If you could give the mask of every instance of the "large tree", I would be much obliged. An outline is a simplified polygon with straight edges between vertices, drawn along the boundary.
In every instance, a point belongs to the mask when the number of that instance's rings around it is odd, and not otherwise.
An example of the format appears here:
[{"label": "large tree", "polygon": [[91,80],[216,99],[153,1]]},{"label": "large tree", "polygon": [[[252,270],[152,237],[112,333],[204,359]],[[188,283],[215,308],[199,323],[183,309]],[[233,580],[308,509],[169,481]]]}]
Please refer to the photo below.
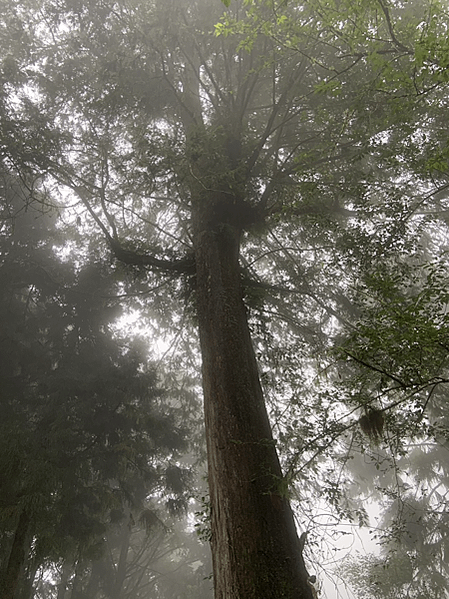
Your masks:
[{"label": "large tree", "polygon": [[[4,61],[3,78],[10,97],[4,101],[3,152],[15,166],[40,173],[66,200],[84,206],[85,230],[96,223],[115,258],[146,274],[147,305],[169,325],[182,325],[174,302],[187,302],[186,317],[194,306],[201,350],[211,512],[211,538],[216,599],[282,598],[311,599],[312,593],[293,516],[268,417],[254,347],[263,352],[263,337],[282,346],[287,322],[290,354],[312,337],[316,349],[340,319],[348,321],[346,292],[349,275],[356,276],[371,259],[386,259],[403,247],[411,215],[446,184],[430,174],[447,156],[435,126],[447,79],[447,45],[438,6],[410,2],[405,5],[377,0],[357,2],[235,2],[225,10],[220,2],[41,1],[11,5],[7,25],[15,45]],[[262,305],[279,319],[277,328],[259,329],[253,320],[254,344],[248,323],[248,305]]]}]

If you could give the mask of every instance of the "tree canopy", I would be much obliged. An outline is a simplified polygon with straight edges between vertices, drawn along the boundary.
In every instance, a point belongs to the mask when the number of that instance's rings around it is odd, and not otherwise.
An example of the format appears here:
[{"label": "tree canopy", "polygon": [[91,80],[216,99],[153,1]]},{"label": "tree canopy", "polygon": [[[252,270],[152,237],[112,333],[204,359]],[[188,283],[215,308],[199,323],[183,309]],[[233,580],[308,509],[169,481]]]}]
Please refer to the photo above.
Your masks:
[{"label": "tree canopy", "polygon": [[[417,566],[410,569],[412,580],[430,576],[444,593],[447,557],[446,523],[448,419],[445,398],[447,380],[447,234],[448,144],[446,126],[449,48],[445,2],[366,0],[355,1],[138,1],[31,0],[4,4],[2,44],[1,153],[5,168],[26,178],[30,196],[44,206],[55,205],[71,228],[65,239],[73,260],[83,262],[92,254],[100,271],[115,259],[122,264],[121,291],[133,296],[132,303],[155,336],[168,335],[177,368],[190,369],[201,352],[211,507],[211,533],[216,599],[260,596],[310,598],[314,593],[303,557],[320,537],[316,497],[342,517],[366,525],[369,521],[363,502],[368,496],[384,507],[386,532],[381,538],[386,553],[399,543],[409,559],[420,561],[425,554],[437,556],[425,573]],[[295,533],[294,513],[301,532],[308,532],[309,541]]]}]

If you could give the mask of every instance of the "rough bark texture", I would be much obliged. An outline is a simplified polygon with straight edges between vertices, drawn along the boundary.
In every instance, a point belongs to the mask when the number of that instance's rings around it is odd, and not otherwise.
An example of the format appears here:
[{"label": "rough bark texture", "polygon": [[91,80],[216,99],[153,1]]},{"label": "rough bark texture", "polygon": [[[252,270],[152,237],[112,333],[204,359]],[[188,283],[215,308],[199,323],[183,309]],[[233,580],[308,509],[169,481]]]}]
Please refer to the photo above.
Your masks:
[{"label": "rough bark texture", "polygon": [[203,363],[203,376],[211,513],[212,548],[216,599],[313,599],[289,502],[279,491],[282,474],[268,419],[242,297],[238,259],[241,233],[239,225],[214,216],[221,201],[210,198],[208,206],[194,215],[195,237],[194,241],[197,270],[197,307]]}]

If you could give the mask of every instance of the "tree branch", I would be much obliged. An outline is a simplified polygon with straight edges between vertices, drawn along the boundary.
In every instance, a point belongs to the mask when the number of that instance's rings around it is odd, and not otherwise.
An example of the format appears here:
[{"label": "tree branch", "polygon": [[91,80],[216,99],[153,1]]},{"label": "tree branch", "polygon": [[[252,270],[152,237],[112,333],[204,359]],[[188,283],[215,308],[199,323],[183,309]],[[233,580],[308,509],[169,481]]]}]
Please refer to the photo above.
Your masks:
[{"label": "tree branch", "polygon": [[195,274],[195,263],[193,254],[186,254],[183,258],[171,260],[160,259],[150,254],[143,254],[133,250],[124,247],[118,238],[115,227],[112,227],[111,221],[112,217],[106,211],[106,216],[113,230],[112,235],[100,218],[95,212],[89,202],[85,188],[81,186],[73,186],[72,188],[77,194],[88,211],[103,233],[113,253],[117,259],[127,265],[143,266],[150,267],[165,272],[176,272],[180,274]]},{"label": "tree branch", "polygon": [[387,25],[390,35],[391,39],[398,49],[407,53],[409,55],[412,51],[399,41],[396,36],[393,28],[389,11],[387,7],[382,0],[377,0],[384,14]]}]

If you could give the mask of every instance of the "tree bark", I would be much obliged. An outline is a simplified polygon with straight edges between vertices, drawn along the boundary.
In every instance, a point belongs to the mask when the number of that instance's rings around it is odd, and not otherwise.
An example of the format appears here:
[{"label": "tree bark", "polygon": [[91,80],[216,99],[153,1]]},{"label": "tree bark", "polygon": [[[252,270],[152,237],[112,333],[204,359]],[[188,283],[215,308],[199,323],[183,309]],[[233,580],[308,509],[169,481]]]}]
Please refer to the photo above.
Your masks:
[{"label": "tree bark", "polygon": [[18,586],[20,575],[26,556],[27,543],[31,520],[25,508],[20,515],[15,534],[8,563],[0,584],[1,599],[14,599]]},{"label": "tree bark", "polygon": [[197,286],[197,310],[203,365],[203,383],[211,512],[211,540],[213,560],[215,599],[313,599],[291,508],[287,499],[281,491],[282,474],[265,405],[242,296],[239,267],[240,227],[225,219],[216,220],[217,207],[223,200],[210,198],[193,215]]}]

